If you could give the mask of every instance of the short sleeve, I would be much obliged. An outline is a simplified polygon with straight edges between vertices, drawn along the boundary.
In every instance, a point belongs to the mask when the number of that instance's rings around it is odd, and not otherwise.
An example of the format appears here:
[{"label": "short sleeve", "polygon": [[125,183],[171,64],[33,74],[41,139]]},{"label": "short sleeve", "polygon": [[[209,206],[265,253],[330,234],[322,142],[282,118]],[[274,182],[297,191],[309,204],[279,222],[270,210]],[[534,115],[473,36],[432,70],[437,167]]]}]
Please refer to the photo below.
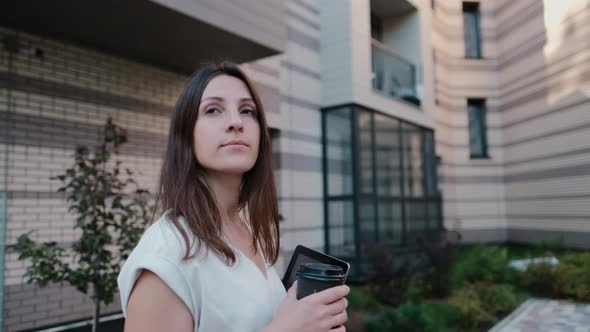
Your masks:
[{"label": "short sleeve", "polygon": [[185,246],[181,234],[169,223],[166,212],[162,217],[149,227],[142,236],[139,242],[130,254],[123,266],[117,279],[123,314],[127,318],[127,307],[130,295],[136,281],[143,270],[148,270],[155,274],[180,298],[190,311],[197,327],[200,321],[201,299],[199,264],[196,260],[187,261],[183,259],[185,252]]},{"label": "short sleeve", "polygon": [[130,294],[140,274],[144,270],[149,270],[158,276],[185,304],[192,314],[196,323],[195,306],[191,295],[192,293],[191,286],[183,270],[177,265],[167,258],[155,253],[146,253],[139,256],[137,251],[133,257],[130,256],[124,265],[117,280],[120,293],[121,305],[124,316],[127,317],[127,306]]}]

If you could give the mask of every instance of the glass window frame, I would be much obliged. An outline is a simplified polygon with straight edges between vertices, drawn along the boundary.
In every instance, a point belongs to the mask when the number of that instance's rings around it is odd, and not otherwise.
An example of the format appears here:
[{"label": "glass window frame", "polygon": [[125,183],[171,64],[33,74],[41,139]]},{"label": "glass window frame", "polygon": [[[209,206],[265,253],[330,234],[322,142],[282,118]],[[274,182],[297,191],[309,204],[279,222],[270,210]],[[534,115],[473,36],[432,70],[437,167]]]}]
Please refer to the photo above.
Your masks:
[{"label": "glass window frame", "polygon": [[[490,159],[488,143],[488,137],[486,101],[485,99],[477,98],[469,98],[467,101],[467,107],[469,142],[469,151],[470,159]],[[472,145],[471,146],[472,135],[477,135],[477,138],[481,145],[479,146],[478,151],[474,151]],[[471,128],[471,124],[475,121],[475,128]],[[476,118],[472,120],[472,115]]]},{"label": "glass window frame", "polygon": [[[482,49],[481,26],[481,16],[478,2],[463,2],[463,13],[464,37],[465,59],[483,59]],[[471,21],[471,25],[467,23]]]},{"label": "glass window frame", "polygon": [[[324,199],[324,218],[325,252],[331,255],[333,247],[330,241],[330,204],[334,202],[351,202],[353,206],[354,252],[354,257],[340,257],[350,260],[352,264],[357,266],[351,271],[362,274],[363,246],[359,237],[363,236],[365,241],[370,240],[396,248],[404,248],[413,244],[408,237],[408,230],[417,229],[425,232],[443,230],[442,200],[438,185],[436,154],[434,150],[434,131],[384,113],[354,104],[345,104],[340,106],[322,109],[322,156]],[[351,134],[351,159],[353,190],[351,195],[330,195],[328,191],[329,185],[328,169],[327,138],[330,134],[325,131],[329,128],[327,123],[330,112],[348,108]],[[376,122],[377,114],[383,122],[383,116],[395,120],[397,125],[392,127],[398,137],[398,154],[392,153],[393,158],[400,158],[399,163],[391,164],[400,168],[398,173],[400,177],[397,184],[400,188],[398,196],[396,191],[390,191],[388,196],[380,193],[377,184],[380,176],[377,170],[377,127]],[[422,174],[423,194],[418,196],[408,197],[404,189],[404,141],[403,130],[404,126],[410,126],[419,130]],[[388,229],[393,230],[401,229],[401,235],[394,234],[390,240],[384,238],[380,231],[380,210],[386,202],[395,203],[401,211],[392,213],[391,218],[392,223]],[[424,204],[424,221],[420,224],[408,225],[408,204],[417,204]],[[367,140],[371,142],[370,153],[363,151],[363,156],[370,158],[372,165],[368,165],[367,160],[362,161],[366,170],[361,170],[360,148],[367,149]],[[364,116],[363,131],[370,127],[370,138],[364,133],[362,147],[359,125],[360,115]],[[374,182],[370,185],[371,193],[366,191],[361,192],[362,180]],[[373,216],[374,225],[363,219],[363,226],[360,219],[361,214]],[[369,177],[361,177],[361,172],[372,168],[373,175]],[[367,121],[365,111],[370,115],[370,121]],[[374,236],[369,235],[370,230],[374,230]],[[426,182],[426,177],[430,177],[431,182]],[[436,189],[427,189],[428,185]],[[361,225],[364,231],[361,235]],[[429,158],[433,159],[425,162]]]}]

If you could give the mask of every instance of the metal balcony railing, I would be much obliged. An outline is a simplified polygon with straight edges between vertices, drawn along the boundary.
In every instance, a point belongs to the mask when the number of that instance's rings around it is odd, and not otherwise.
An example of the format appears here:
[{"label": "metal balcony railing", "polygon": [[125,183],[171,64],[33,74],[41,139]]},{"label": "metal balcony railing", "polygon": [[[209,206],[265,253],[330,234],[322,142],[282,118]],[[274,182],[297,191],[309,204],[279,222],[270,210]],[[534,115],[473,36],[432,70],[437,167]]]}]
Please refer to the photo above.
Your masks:
[{"label": "metal balcony railing", "polygon": [[416,91],[416,69],[415,65],[395,53],[377,40],[372,39],[372,84],[373,88],[391,96],[403,99],[418,105],[420,104]]}]

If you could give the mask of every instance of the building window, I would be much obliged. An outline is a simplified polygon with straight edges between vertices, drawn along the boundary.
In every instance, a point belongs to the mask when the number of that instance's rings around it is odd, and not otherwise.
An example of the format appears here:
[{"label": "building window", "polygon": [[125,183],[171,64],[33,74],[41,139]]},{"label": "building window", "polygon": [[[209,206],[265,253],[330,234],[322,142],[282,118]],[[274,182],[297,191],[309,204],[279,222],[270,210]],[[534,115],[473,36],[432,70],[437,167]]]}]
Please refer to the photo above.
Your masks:
[{"label": "building window", "polygon": [[489,158],[488,152],[487,139],[486,109],[484,99],[468,99],[468,118],[469,128],[470,150],[470,155],[471,159],[484,158]]},{"label": "building window", "polygon": [[436,159],[436,177],[438,194],[442,196],[443,192],[444,175],[443,168],[443,160],[441,156],[437,154]]},{"label": "building window", "polygon": [[479,3],[473,2],[463,2],[464,35],[465,51],[465,58],[482,58],[481,45],[480,20]]},{"label": "building window", "polygon": [[325,239],[325,252],[351,262],[351,279],[363,275],[363,259],[376,243],[394,248],[414,245],[418,235],[438,233],[442,226],[441,201],[436,170],[436,160],[433,131],[357,105],[323,109],[322,122]]}]

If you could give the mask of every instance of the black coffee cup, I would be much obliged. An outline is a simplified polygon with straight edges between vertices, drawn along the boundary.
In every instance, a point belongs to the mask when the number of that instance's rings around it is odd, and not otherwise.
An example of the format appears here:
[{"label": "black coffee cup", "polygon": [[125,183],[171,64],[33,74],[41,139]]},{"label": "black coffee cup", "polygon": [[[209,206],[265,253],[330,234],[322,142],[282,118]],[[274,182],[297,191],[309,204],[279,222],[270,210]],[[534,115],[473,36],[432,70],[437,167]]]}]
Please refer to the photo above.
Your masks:
[{"label": "black coffee cup", "polygon": [[320,292],[326,289],[344,284],[346,276],[341,267],[333,265],[320,263],[303,263],[296,272],[298,284],[297,285],[297,298],[298,300],[315,293]]}]

